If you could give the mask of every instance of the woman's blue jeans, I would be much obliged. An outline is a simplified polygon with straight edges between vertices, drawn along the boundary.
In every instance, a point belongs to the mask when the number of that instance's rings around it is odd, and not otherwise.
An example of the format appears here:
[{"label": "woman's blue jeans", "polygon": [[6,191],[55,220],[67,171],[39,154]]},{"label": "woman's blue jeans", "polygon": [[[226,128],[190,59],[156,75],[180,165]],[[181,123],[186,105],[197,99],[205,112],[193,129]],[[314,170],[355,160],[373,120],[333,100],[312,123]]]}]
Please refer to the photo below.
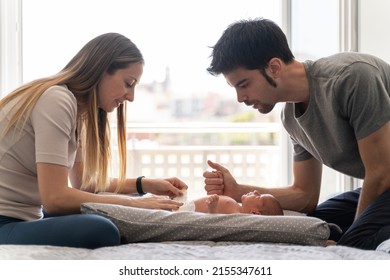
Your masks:
[{"label": "woman's blue jeans", "polygon": [[120,236],[118,228],[108,219],[101,216],[90,214],[73,214],[75,215],[54,216],[48,217],[38,220],[30,221],[26,221],[4,216],[0,216],[0,244],[44,245],[63,246],[94,249],[100,247],[120,245]]}]

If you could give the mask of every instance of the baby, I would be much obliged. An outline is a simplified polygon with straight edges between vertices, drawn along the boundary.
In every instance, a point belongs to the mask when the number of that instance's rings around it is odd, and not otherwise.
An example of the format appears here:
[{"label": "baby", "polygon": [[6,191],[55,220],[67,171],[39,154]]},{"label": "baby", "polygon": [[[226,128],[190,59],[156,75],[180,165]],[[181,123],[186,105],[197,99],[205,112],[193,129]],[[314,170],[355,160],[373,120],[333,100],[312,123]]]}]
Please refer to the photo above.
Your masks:
[{"label": "baby", "polygon": [[220,195],[216,195],[216,194],[194,200],[193,202],[195,206],[195,212],[209,213],[216,214],[244,214],[267,215],[283,215],[283,210],[278,200],[273,196],[269,194],[261,194],[256,191],[254,191],[241,196],[241,204],[237,202],[232,198],[227,196]]}]

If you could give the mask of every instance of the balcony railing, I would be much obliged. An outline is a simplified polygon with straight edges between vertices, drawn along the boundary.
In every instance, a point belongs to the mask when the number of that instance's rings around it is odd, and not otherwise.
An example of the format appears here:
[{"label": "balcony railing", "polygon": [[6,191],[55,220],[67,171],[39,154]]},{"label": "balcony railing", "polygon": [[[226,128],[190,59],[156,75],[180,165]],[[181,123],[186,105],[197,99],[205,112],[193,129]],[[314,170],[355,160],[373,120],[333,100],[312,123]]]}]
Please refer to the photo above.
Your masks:
[{"label": "balcony railing", "polygon": [[[152,123],[134,124],[130,123],[127,130],[128,131],[127,156],[128,160],[127,175],[133,177],[142,175],[155,178],[178,177],[189,185],[188,197],[196,197],[205,195],[203,172],[211,169],[207,164],[207,159],[220,163],[230,170],[238,182],[257,185],[279,185],[282,178],[280,170],[281,163],[280,134],[280,124],[275,123]],[[243,145],[239,143],[219,145],[214,141],[218,140],[218,135],[227,138],[238,135],[250,144]],[[202,143],[192,143],[190,138],[207,139]],[[266,135],[265,140],[256,138],[259,135]],[[162,138],[169,144],[158,141]],[[259,141],[267,142],[264,146]]]}]

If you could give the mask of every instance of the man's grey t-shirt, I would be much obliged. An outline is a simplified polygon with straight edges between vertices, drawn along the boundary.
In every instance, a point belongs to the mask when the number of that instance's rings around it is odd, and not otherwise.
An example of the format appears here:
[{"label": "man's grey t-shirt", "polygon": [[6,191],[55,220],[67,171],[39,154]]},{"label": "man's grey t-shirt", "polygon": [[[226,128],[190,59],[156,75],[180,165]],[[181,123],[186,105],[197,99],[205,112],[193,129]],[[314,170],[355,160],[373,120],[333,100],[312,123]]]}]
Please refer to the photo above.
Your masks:
[{"label": "man's grey t-shirt", "polygon": [[341,53],[314,61],[305,61],[304,65],[309,83],[310,100],[306,111],[300,114],[298,106],[293,103],[287,103],[282,111],[282,121],[293,142],[294,150],[294,161],[301,161],[313,157],[328,166],[342,173],[358,178],[363,178],[365,173],[363,164],[359,153],[357,141],[371,134],[387,123],[390,119],[390,65],[379,59],[369,55],[356,53]]}]

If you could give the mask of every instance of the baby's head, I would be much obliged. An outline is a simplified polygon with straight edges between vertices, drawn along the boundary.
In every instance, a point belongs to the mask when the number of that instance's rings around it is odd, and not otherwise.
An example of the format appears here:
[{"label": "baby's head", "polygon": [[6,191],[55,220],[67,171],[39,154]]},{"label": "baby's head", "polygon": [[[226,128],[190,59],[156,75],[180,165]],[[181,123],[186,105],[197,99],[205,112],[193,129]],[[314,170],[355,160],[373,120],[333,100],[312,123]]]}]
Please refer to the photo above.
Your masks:
[{"label": "baby's head", "polygon": [[283,215],[283,210],[279,202],[273,195],[267,194],[260,194],[256,191],[253,191],[242,196],[241,199],[243,211],[245,213],[251,214],[266,215]]}]

